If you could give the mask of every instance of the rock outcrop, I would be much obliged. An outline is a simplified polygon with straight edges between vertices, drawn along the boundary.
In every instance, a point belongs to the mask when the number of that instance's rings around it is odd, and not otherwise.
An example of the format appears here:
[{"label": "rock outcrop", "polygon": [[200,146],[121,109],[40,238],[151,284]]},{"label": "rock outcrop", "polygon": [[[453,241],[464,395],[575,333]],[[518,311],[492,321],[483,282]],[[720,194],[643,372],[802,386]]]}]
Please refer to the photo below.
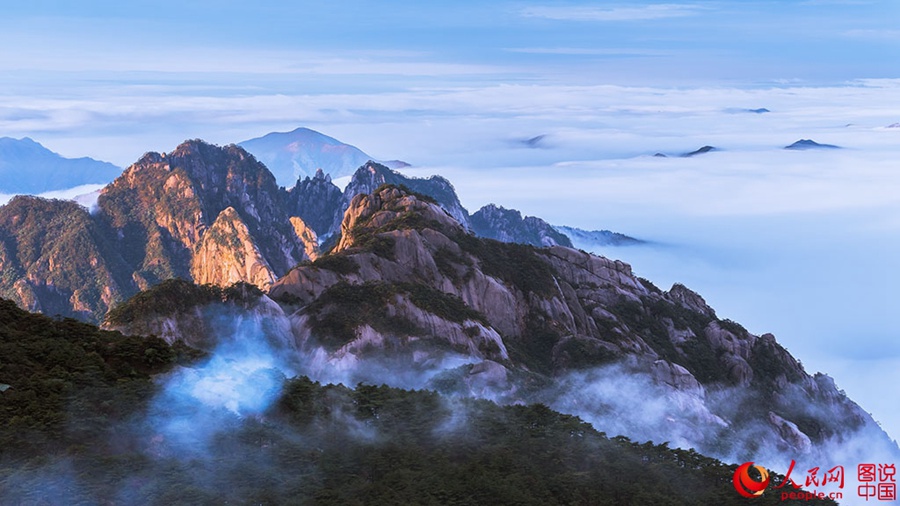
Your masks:
[{"label": "rock outcrop", "polygon": [[291,227],[279,188],[270,172],[250,155],[236,146],[218,147],[195,140],[183,143],[170,154],[148,153],[102,192],[98,200],[98,215],[115,235],[123,254],[134,270],[134,283],[142,289],[174,276],[189,279],[193,266],[192,255],[203,234],[211,227],[222,211],[230,207],[256,240],[255,244],[275,275],[280,275],[304,259],[304,248]]},{"label": "rock outcrop", "polygon": [[293,216],[289,219],[295,233],[303,246],[305,255],[309,260],[315,260],[319,254],[318,238],[316,232],[307,225],[300,217]]},{"label": "rock outcrop", "polygon": [[569,239],[576,248],[591,251],[597,247],[618,246],[628,246],[645,244],[645,241],[623,234],[606,230],[583,230],[578,228],[565,226],[553,226],[554,229],[563,234]]},{"label": "rock outcrop", "polygon": [[332,228],[333,233],[339,231],[344,212],[349,208],[354,197],[361,194],[370,194],[383,184],[389,184],[405,187],[413,191],[433,198],[446,212],[467,229],[470,227],[469,214],[461,204],[451,183],[446,179],[440,176],[432,176],[428,178],[415,178],[407,177],[383,165],[370,161],[356,171],[344,192],[339,214],[335,218]]},{"label": "rock outcrop", "polygon": [[[27,206],[44,218],[30,220],[27,230],[19,230],[15,224],[0,224],[0,262],[9,267],[0,281],[0,295],[11,298],[24,308],[97,322],[116,304],[167,279],[179,278],[224,285],[243,280],[264,289],[299,263],[317,258],[321,249],[330,249],[340,242],[346,246],[348,240],[338,240],[345,213],[357,195],[368,195],[383,184],[398,185],[439,206],[435,220],[450,218],[467,230],[471,221],[448,180],[441,177],[411,178],[372,161],[359,168],[343,193],[322,170],[296,183],[289,191],[279,187],[270,171],[240,147],[212,145],[191,139],[169,153],[147,153],[100,192],[90,214],[76,206],[61,204],[24,205],[24,199],[8,206],[11,217]],[[518,220],[499,219],[478,228],[483,236],[538,245],[571,244],[540,219],[528,217]],[[44,276],[46,265],[42,257],[51,254],[56,258],[72,260],[55,261],[53,276]],[[86,264],[80,256],[83,246],[91,253]],[[495,208],[500,214],[521,217],[515,212]],[[53,229],[44,225],[64,222],[70,225]]]},{"label": "rock outcrop", "polygon": [[522,217],[519,211],[512,209],[508,209],[492,204],[483,207],[471,216],[472,231],[478,236],[507,242],[527,244],[539,247],[545,247],[559,245],[569,247],[573,246],[569,238],[555,229],[542,219],[531,216]]},{"label": "rock outcrop", "polygon": [[[577,371],[628,363],[628,374],[656,386],[647,395],[668,425],[653,425],[656,434],[667,433],[667,427],[680,427],[672,438],[717,455],[727,448],[736,455],[748,450],[740,443],[724,443],[735,434],[752,434],[756,444],[810,457],[836,439],[862,433],[888,441],[869,416],[826,380],[810,376],[770,335],[754,336],[736,323],[720,319],[700,295],[679,284],[666,293],[636,278],[628,265],[561,246],[540,249],[473,237],[436,204],[389,185],[374,193],[354,197],[342,221],[342,239],[332,252],[309,265],[301,265],[272,285],[269,296],[290,308],[293,332],[303,352],[317,357],[319,366],[346,371],[369,371],[368,363],[385,355],[409,357],[403,368],[434,367],[455,357],[469,365],[437,375],[440,386],[507,402],[534,402],[525,385],[536,377],[559,378]],[[359,319],[345,315],[353,311],[369,316]],[[736,412],[737,398],[749,400]],[[645,422],[634,419],[632,428]]]},{"label": "rock outcrop", "polygon": [[194,281],[200,284],[212,284],[220,286],[227,286],[240,281],[245,281],[264,289],[269,287],[275,280],[274,272],[260,251],[247,226],[232,207],[228,207],[220,213],[211,227],[205,232],[192,257],[191,276]]},{"label": "rock outcrop", "polygon": [[180,278],[225,285],[244,280],[265,288],[295,265],[310,258],[317,245],[315,236],[290,217],[285,195],[267,169],[239,147],[217,147],[198,141],[187,141],[168,154],[148,153],[100,192],[96,209],[90,213],[76,203],[21,197],[0,208],[0,262],[4,263],[0,293],[27,309],[99,322],[110,308],[141,290],[147,289],[167,279]]},{"label": "rock outcrop", "polygon": [[290,215],[299,217],[319,236],[326,236],[331,232],[331,228],[337,217],[341,215],[342,191],[331,182],[331,177],[319,169],[314,176],[297,181],[296,185],[289,190],[287,199]]}]

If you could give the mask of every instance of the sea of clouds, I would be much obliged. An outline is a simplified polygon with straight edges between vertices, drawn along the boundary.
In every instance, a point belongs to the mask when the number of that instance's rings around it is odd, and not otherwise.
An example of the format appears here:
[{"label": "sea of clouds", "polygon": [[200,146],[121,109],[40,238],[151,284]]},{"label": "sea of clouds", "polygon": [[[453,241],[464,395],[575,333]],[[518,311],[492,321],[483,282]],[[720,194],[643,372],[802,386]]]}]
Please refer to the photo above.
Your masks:
[{"label": "sea of clouds", "polygon": [[[305,125],[355,145],[378,159],[402,159],[414,165],[404,172],[413,175],[442,174],[450,179],[470,212],[491,201],[563,225],[620,232],[653,242],[649,247],[607,248],[582,243],[577,246],[632,263],[636,273],[664,287],[678,281],[700,292],[720,315],[740,322],[756,333],[771,332],[812,371],[826,371],[895,437],[900,433],[900,414],[892,387],[900,378],[900,327],[893,315],[900,275],[900,198],[896,165],[900,148],[900,93],[899,80],[863,80],[823,86],[790,83],[672,87],[566,84],[554,79],[524,81],[463,78],[463,70],[440,87],[413,79],[408,86],[376,91],[335,86],[336,91],[296,92],[287,79],[257,74],[257,88],[217,75],[227,85],[209,86],[164,73],[152,87],[125,79],[99,96],[90,82],[74,79],[67,96],[38,96],[31,90],[11,85],[0,98],[0,125],[11,135],[30,135],[65,156],[90,156],[126,166],[148,150],[168,151],[184,139],[200,137],[221,145]],[[839,150],[787,151],[782,148],[802,138],[843,147]],[[685,159],[678,156],[708,145],[717,151]]]}]

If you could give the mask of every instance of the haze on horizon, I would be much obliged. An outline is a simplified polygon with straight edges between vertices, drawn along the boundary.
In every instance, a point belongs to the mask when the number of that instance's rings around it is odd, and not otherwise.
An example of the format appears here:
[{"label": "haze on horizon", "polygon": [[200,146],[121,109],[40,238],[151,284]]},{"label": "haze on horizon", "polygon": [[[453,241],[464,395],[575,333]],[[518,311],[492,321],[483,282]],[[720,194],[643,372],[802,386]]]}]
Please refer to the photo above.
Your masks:
[{"label": "haze on horizon", "polygon": [[[361,2],[324,3],[161,1],[71,3],[59,0],[39,0],[0,7],[0,105],[0,136],[29,136],[67,157],[89,156],[127,166],[147,150],[168,151],[188,137],[226,144],[304,125],[357,146],[379,159],[399,158],[414,164],[411,175],[442,174],[451,179],[470,212],[491,201],[561,224],[615,230],[662,243],[666,247],[605,251],[632,263],[636,272],[665,288],[677,280],[700,292],[721,315],[743,323],[754,333],[771,332],[812,371],[826,371],[897,438],[900,433],[900,415],[892,386],[900,380],[900,326],[894,317],[900,273],[900,202],[895,164],[900,154],[900,120],[900,3],[888,0],[839,0],[648,2]],[[804,137],[844,147],[838,153],[786,152],[780,148]],[[721,150],[696,158],[652,158],[653,153],[681,154],[707,144]],[[532,150],[520,141],[544,135]]]}]

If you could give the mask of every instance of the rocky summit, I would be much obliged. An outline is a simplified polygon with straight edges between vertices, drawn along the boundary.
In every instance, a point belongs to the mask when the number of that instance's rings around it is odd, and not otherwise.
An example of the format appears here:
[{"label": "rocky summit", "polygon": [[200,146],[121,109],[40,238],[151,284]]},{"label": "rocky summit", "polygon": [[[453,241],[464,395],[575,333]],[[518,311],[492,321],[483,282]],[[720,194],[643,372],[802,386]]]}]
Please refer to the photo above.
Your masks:
[{"label": "rocky summit", "polygon": [[836,446],[872,453],[873,448],[897,449],[871,417],[843,394],[825,374],[810,375],[770,334],[754,335],[735,322],[720,318],[700,295],[677,283],[666,292],[633,274],[629,265],[558,245],[542,248],[475,237],[430,197],[388,184],[354,197],[342,219],[340,239],[331,252],[296,267],[240,308],[233,302],[200,300],[163,311],[132,311],[127,303],[107,320],[106,327],[130,334],[150,331],[172,342],[183,340],[196,346],[215,341],[216,335],[196,330],[215,328],[213,316],[242,310],[245,318],[267,321],[270,336],[303,372],[321,381],[386,383],[407,388],[429,388],[453,395],[484,397],[504,403],[544,403],[560,411],[574,413],[598,426],[637,438],[663,440],[733,461],[752,459],[813,461],[829,458]]},{"label": "rocky summit", "polygon": [[242,149],[232,146],[222,148],[194,140],[184,143],[168,154],[148,153],[100,192],[96,211],[92,215],[76,204],[22,196],[0,210],[0,240],[5,257],[0,293],[29,309],[99,321],[109,309],[135,293],[167,279],[180,278],[219,284],[247,281],[265,287],[309,255],[311,235],[298,236],[298,223],[291,221],[283,195],[270,172]]},{"label": "rocky summit", "polygon": [[542,219],[531,216],[522,217],[520,211],[507,209],[493,204],[488,204],[471,216],[472,230],[479,236],[507,242],[515,242],[537,246],[551,246],[558,245],[572,247],[572,241],[564,234],[559,232]]},{"label": "rocky summit", "polygon": [[[330,248],[341,241],[342,221],[355,196],[368,194],[385,183],[401,186],[431,199],[466,230],[472,228],[470,214],[461,204],[451,183],[443,177],[411,178],[371,160],[358,168],[343,192],[322,169],[286,190],[278,185],[270,170],[239,146],[215,146],[199,140],[189,140],[169,153],[147,153],[102,190],[91,213],[73,203],[21,196],[0,209],[0,294],[26,309],[99,322],[110,309],[136,293],[173,278],[224,286],[237,282],[248,282],[264,290],[300,262],[317,258],[321,248]],[[521,218],[518,211],[489,206],[476,214],[477,234],[506,241],[543,245],[556,244],[570,245],[567,238],[536,217]],[[503,220],[487,209],[502,210]]]}]

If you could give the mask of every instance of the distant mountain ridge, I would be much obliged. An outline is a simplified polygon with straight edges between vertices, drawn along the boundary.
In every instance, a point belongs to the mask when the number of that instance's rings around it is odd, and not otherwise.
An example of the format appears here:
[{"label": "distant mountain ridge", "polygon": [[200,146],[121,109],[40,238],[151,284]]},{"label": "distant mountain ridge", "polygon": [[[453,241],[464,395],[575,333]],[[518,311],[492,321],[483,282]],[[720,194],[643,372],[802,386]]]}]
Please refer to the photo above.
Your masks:
[{"label": "distant mountain ridge", "polygon": [[[318,169],[334,178],[352,175],[358,168],[374,158],[365,153],[358,148],[311,129],[302,127],[289,132],[272,132],[261,137],[243,141],[238,144],[267,166],[281,186],[290,187],[305,177],[314,177]],[[380,163],[393,168],[401,168],[409,165],[400,161],[384,161]]]},{"label": "distant mountain ridge", "polygon": [[478,236],[508,242],[527,244],[539,247],[546,247],[558,245],[572,248],[572,241],[565,234],[560,232],[540,218],[529,216],[523,217],[519,211],[490,204],[481,208],[471,217],[472,229]]},{"label": "distant mountain ridge", "polygon": [[114,180],[123,170],[113,164],[84,157],[75,159],[65,158],[27,137],[20,139],[1,137],[0,142],[0,193],[15,194],[34,194],[67,189],[88,184],[104,184]]},{"label": "distant mountain ridge", "polygon": [[566,236],[571,240],[575,247],[591,251],[594,247],[617,246],[631,246],[647,244],[647,242],[627,235],[607,230],[597,230],[589,231],[567,226],[555,226],[554,228]]},{"label": "distant mountain ridge", "polygon": [[[184,142],[170,153],[147,153],[101,191],[90,211],[72,202],[20,196],[0,210],[0,294],[29,310],[99,322],[109,310],[134,294],[168,279],[178,278],[224,286],[241,280],[265,289],[299,263],[317,258],[323,251],[341,241],[343,215],[358,195],[370,193],[383,184],[398,185],[431,198],[467,231],[472,229],[471,217],[460,202],[451,183],[443,177],[412,178],[370,160],[358,168],[343,192],[320,170],[286,190],[280,187],[269,169],[238,145],[218,147],[196,139]],[[478,235],[540,246],[572,243],[540,218],[522,217],[518,211],[488,206],[476,213]]]},{"label": "distant mountain ridge", "polygon": [[789,145],[784,147],[784,149],[791,150],[804,150],[827,149],[840,149],[840,147],[835,145],[827,144],[822,144],[810,139],[801,139]]}]

